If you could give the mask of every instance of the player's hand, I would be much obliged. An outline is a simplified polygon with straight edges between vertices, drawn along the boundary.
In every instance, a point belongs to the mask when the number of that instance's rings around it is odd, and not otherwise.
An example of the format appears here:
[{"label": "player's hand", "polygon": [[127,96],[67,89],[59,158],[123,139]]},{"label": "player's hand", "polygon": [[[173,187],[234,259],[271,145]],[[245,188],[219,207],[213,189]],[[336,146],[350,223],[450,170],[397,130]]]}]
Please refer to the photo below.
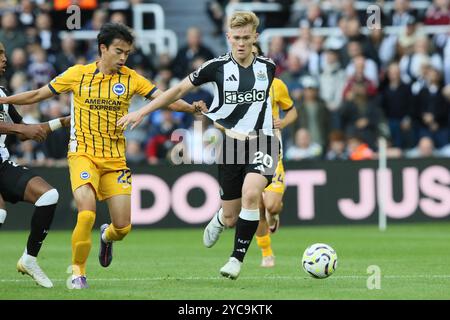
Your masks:
[{"label": "player's hand", "polygon": [[132,130],[139,125],[142,121],[144,117],[140,112],[136,111],[129,113],[118,120],[117,125],[123,129],[124,131],[131,123],[131,130]]},{"label": "player's hand", "polygon": [[71,120],[71,116],[68,116],[60,118],[61,123],[63,127],[69,127],[70,125]]},{"label": "player's hand", "polygon": [[9,97],[0,97],[0,104],[9,104]]},{"label": "player's hand", "polygon": [[22,140],[34,140],[38,142],[41,142],[45,140],[47,136],[47,132],[44,127],[40,124],[26,124],[28,125],[24,125],[21,134],[19,134],[19,138]]},{"label": "player's hand", "polygon": [[208,112],[208,108],[206,104],[203,100],[199,100],[201,101],[194,101],[193,104],[192,104],[195,110],[195,113],[206,113]]},{"label": "player's hand", "polygon": [[279,118],[273,120],[273,124],[275,129],[280,129],[284,128],[282,126],[282,120]]}]

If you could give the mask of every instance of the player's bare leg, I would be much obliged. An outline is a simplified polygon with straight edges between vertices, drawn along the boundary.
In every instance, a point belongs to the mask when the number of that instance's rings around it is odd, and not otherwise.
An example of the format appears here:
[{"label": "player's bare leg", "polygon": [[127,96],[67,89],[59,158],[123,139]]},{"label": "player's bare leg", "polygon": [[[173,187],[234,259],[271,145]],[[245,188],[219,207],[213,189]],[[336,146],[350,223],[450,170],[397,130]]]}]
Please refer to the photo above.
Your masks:
[{"label": "player's bare leg", "polygon": [[77,223],[72,235],[72,284],[74,289],[83,289],[88,288],[86,277],[86,263],[92,246],[91,233],[95,221],[96,213],[96,194],[94,188],[88,183],[77,188],[73,193],[78,210]]},{"label": "player's bare leg", "polygon": [[[261,267],[273,267],[275,264],[275,257],[271,245],[271,238],[270,234],[277,230],[279,223],[279,214],[282,209],[282,200],[283,194],[281,193],[269,191],[265,191],[262,204],[260,207],[260,220],[256,234],[256,238],[258,246],[262,251],[262,260]],[[276,230],[272,232],[271,229]]]},{"label": "player's bare leg", "polygon": [[26,248],[23,254],[17,263],[17,269],[20,273],[29,275],[41,286],[48,288],[54,287],[51,281],[46,275],[37,263],[37,258],[38,254],[51,226],[59,196],[58,192],[44,180],[40,177],[34,177],[28,181],[24,194],[24,200],[35,205],[35,210],[31,222],[31,230],[28,239]]},{"label": "player's bare leg", "polygon": [[235,226],[241,207],[241,198],[230,200],[222,200],[222,206],[218,211],[213,217],[207,226],[204,231],[203,242],[205,246],[209,248],[213,246],[218,240],[220,235],[225,228],[231,228]]},{"label": "player's bare leg", "polygon": [[266,218],[271,234],[275,233],[279,227],[279,214],[281,213],[283,206],[283,194],[278,192],[267,191],[265,193],[264,204],[266,208]]},{"label": "player's bare leg", "polygon": [[258,226],[259,216],[259,206],[262,193],[267,184],[267,179],[262,175],[255,173],[248,173],[245,177],[242,189],[242,205],[236,225],[234,248],[229,261],[219,270],[222,275],[231,279],[236,279],[239,275],[242,263]]},{"label": "player's bare leg", "polygon": [[104,267],[108,267],[112,261],[112,248],[113,242],[122,240],[131,230],[131,195],[116,195],[106,200],[108,205],[111,219],[111,224],[103,224],[100,230],[101,234],[99,256],[99,262]]}]

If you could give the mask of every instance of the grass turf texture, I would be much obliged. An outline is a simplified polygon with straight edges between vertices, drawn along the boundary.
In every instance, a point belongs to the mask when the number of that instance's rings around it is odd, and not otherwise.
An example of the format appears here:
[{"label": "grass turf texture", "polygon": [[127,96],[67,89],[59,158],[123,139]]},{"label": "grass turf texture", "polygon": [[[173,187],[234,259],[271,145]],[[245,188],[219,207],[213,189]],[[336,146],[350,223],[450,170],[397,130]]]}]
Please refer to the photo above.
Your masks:
[{"label": "grass turf texture", "polygon": [[[220,277],[219,272],[231,252],[234,230],[226,230],[214,248],[207,249],[202,246],[203,229],[133,230],[123,242],[115,244],[113,261],[109,269],[102,268],[98,262],[98,232],[93,232],[93,246],[88,262],[88,281],[90,288],[86,290],[68,290],[65,284],[69,274],[65,273],[70,263],[70,245],[71,231],[54,231],[49,233],[39,258],[40,265],[54,282],[54,289],[45,289],[37,286],[31,278],[16,272],[15,265],[25,246],[27,232],[0,231],[0,299],[161,299],[165,300],[208,299],[296,299],[450,299],[449,243],[450,237],[450,223],[430,223],[426,224],[413,224],[389,225],[386,232],[380,233],[375,226],[303,227],[283,227],[272,237],[276,260],[276,267],[269,269],[260,268],[260,252],[253,240],[238,280],[234,281]],[[303,251],[309,245],[316,242],[328,243],[338,252],[338,270],[328,279],[313,279],[302,270],[300,262]],[[367,289],[367,267],[374,264],[381,268],[381,290],[371,290]]]}]

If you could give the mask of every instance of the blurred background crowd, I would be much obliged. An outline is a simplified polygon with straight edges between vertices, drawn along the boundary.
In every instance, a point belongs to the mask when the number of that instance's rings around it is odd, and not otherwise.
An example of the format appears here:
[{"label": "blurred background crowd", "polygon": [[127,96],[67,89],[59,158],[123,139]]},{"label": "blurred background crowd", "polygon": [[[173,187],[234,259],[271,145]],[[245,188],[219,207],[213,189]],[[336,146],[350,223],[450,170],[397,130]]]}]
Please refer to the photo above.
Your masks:
[{"label": "blurred background crowd", "polygon": [[[393,10],[381,12],[381,21],[373,28],[367,28],[368,13],[357,6],[354,0],[284,0],[280,1],[240,1],[258,3],[280,3],[282,10],[275,12],[257,12],[261,20],[260,32],[268,28],[298,28],[296,37],[272,36],[266,54],[277,63],[276,75],[286,83],[299,114],[295,124],[283,131],[285,159],[297,161],[305,159],[352,160],[376,159],[378,155],[378,137],[383,136],[388,140],[388,158],[450,157],[450,0],[429,0],[426,7],[416,8],[414,0],[376,1],[380,6],[390,2]],[[96,40],[75,40],[70,34],[60,38],[59,32],[66,29],[66,7],[75,1],[65,0],[1,0],[0,5],[0,41],[5,44],[8,58],[7,71],[0,84],[8,88],[11,94],[41,87],[72,65],[89,63],[97,58]],[[206,61],[228,50],[223,33],[228,5],[239,1],[197,0],[202,14],[209,19],[210,27],[207,32],[197,24],[188,27],[183,38],[178,39],[177,55],[148,53],[137,46],[126,64],[153,81],[162,90],[166,90]],[[156,164],[169,161],[169,155],[176,142],[170,139],[176,129],[186,129],[192,132],[195,119],[201,122],[204,130],[212,125],[203,116],[163,111],[157,111],[150,116],[136,130],[126,132],[128,162]],[[20,142],[12,137],[8,139],[8,145],[15,161],[28,165],[65,166],[69,130],[60,130],[49,136],[48,140],[41,144],[32,141]],[[119,1],[77,0],[82,9],[81,29],[97,31],[105,22],[112,21],[132,25],[132,7],[139,3],[159,3],[164,10],[166,4],[172,1]],[[70,97],[64,94],[40,104],[17,107],[27,123],[35,123],[70,114]],[[203,100],[209,105],[213,99],[211,87],[205,85],[183,98],[188,102]],[[423,26],[448,26],[448,32],[425,33]],[[133,111],[146,103],[141,97],[134,97],[131,107]],[[332,34],[314,32],[322,28],[334,28]],[[386,34],[385,27],[399,27],[398,32]],[[206,144],[204,140],[195,138],[191,143]],[[145,21],[151,28],[152,18]],[[294,5],[301,9],[293,10]]]}]

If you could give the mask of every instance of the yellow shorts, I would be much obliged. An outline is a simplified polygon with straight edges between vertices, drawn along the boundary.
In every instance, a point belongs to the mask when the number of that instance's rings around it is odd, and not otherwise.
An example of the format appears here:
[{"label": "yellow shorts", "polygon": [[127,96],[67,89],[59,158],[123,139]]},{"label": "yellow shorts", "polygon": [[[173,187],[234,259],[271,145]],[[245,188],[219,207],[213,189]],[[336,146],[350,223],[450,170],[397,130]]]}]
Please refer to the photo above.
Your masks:
[{"label": "yellow shorts", "polygon": [[104,200],[116,195],[131,195],[131,172],[126,163],[126,160],[122,158],[101,158],[95,157],[85,154],[69,154],[68,161],[72,190],[73,191],[81,186],[90,183],[95,190],[98,200]]},{"label": "yellow shorts", "polygon": [[285,182],[284,184],[285,177],[285,173],[283,164],[281,158],[280,158],[278,162],[275,174],[272,179],[272,183],[270,185],[266,187],[265,191],[269,191],[284,194],[285,188]]}]

